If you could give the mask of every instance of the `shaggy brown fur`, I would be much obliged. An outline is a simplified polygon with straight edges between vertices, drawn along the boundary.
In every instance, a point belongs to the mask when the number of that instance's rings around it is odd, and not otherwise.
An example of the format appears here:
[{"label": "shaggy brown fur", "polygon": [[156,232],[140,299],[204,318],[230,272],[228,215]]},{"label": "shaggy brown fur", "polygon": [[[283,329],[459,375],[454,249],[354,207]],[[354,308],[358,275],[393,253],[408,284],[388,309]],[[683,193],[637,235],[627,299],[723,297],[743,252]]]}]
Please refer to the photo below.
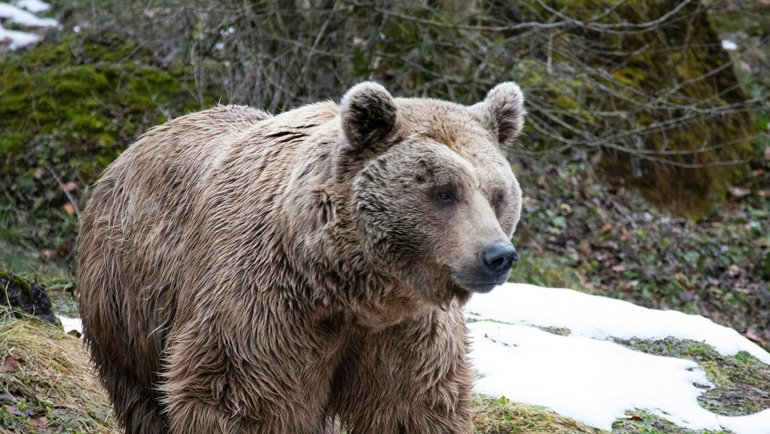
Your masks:
[{"label": "shaggy brown fur", "polygon": [[469,107],[429,99],[395,99],[380,85],[365,82],[351,89],[340,103],[316,103],[276,116],[244,107],[220,107],[175,119],[146,133],[107,169],[96,186],[81,222],[77,277],[86,341],[122,424],[129,433],[317,433],[334,431],[335,421],[355,433],[471,433],[469,399],[472,377],[466,357],[467,339],[461,307],[473,291],[486,291],[505,279],[512,255],[490,275],[483,262],[485,248],[495,243],[513,251],[508,241],[520,217],[520,188],[499,147],[516,139],[522,124],[522,96],[516,84],[504,83],[493,89],[482,103]]}]

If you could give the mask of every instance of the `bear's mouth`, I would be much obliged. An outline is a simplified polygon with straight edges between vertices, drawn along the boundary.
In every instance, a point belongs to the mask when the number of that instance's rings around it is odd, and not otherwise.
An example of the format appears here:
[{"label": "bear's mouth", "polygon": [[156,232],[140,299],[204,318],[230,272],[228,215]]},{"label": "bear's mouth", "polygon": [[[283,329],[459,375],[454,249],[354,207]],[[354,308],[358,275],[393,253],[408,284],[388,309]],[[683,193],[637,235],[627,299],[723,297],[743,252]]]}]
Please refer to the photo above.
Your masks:
[{"label": "bear's mouth", "polygon": [[508,273],[493,281],[485,280],[465,280],[456,275],[453,276],[454,284],[461,289],[473,293],[488,293],[497,286],[506,282]]},{"label": "bear's mouth", "polygon": [[471,284],[467,283],[460,286],[464,289],[469,292],[478,293],[487,293],[499,285],[497,282],[484,282],[482,283],[473,283]]}]

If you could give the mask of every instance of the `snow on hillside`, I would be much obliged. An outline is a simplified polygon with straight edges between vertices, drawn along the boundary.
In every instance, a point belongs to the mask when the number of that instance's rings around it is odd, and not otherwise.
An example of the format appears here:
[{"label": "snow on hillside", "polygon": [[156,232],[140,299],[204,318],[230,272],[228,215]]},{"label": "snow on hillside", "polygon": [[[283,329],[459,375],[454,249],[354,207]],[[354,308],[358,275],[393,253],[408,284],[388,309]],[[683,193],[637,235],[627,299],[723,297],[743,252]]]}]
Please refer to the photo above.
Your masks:
[{"label": "snow on hillside", "polygon": [[[475,295],[465,308],[473,345],[471,355],[480,378],[476,385],[476,391],[495,396],[505,396],[513,401],[541,405],[594,427],[609,430],[616,419],[625,417],[625,411],[645,410],[689,429],[728,429],[738,434],[770,434],[770,409],[748,416],[720,416],[706,410],[698,404],[697,397],[712,385],[701,368],[692,361],[651,355],[635,351],[606,339],[613,338],[659,339],[671,337],[705,342],[724,355],[745,351],[766,363],[770,363],[770,354],[731,329],[718,325],[703,317],[676,312],[647,309],[623,301],[584,294],[573,290],[507,283],[488,294]],[[543,331],[539,327],[568,328],[571,333],[566,337]]]},{"label": "snow on hillside", "polygon": [[24,31],[10,30],[3,27],[2,23],[8,23],[20,26],[33,28],[54,27],[60,25],[55,19],[49,18],[40,18],[36,14],[48,11],[51,7],[47,4],[38,0],[18,0],[12,3],[0,2],[0,48],[7,47],[7,49],[14,50],[33,44],[39,41],[40,37],[37,33]]}]

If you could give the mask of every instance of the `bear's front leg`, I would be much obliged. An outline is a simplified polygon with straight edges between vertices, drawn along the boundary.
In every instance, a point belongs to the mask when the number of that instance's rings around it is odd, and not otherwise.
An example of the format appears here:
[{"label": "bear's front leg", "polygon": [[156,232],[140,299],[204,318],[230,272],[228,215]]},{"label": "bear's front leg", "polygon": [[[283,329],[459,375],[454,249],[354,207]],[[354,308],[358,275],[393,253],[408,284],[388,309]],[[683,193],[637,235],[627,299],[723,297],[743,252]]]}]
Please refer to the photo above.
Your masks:
[{"label": "bear's front leg", "polygon": [[363,331],[346,353],[336,373],[332,391],[331,405],[349,433],[414,434],[467,434],[472,432],[470,401],[472,375],[467,358],[467,330],[458,302],[453,302],[445,311],[439,309],[380,331]]},{"label": "bear's front leg", "polygon": [[[162,388],[165,393],[170,426],[172,433],[204,433],[317,434],[323,432],[327,424],[326,410],[333,371],[340,345],[326,333],[313,334],[311,326],[282,327],[262,321],[252,327],[235,328],[226,316],[208,316],[187,323],[173,332],[167,351],[165,381]],[[295,324],[301,324],[301,319],[289,319]],[[265,314],[264,318],[276,318]]]}]

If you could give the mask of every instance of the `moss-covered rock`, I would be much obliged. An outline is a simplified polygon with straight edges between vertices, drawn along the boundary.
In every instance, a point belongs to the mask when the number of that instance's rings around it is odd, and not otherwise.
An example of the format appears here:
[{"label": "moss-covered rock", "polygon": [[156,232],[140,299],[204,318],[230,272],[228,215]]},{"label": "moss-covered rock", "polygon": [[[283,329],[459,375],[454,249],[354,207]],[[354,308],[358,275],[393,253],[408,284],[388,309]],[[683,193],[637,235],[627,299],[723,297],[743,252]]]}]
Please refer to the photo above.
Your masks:
[{"label": "moss-covered rock", "polygon": [[[215,100],[207,96],[200,101],[191,72],[181,64],[163,65],[156,61],[151,51],[131,43],[124,37],[108,33],[104,34],[66,34],[59,39],[46,42],[31,51],[5,54],[0,60],[0,161],[0,197],[16,210],[33,211],[43,210],[47,215],[67,203],[73,206],[66,211],[72,214],[84,188],[94,181],[105,167],[141,132],[170,118],[211,105]],[[0,209],[0,222],[12,226],[21,216],[3,217]]]},{"label": "moss-covered rock", "polygon": [[[742,177],[753,152],[751,140],[755,127],[745,103],[747,99],[733,70],[731,60],[711,26],[706,9],[698,2],[691,2],[676,10],[673,4],[665,2],[593,0],[554,2],[551,10],[584,24],[555,37],[554,45],[563,49],[554,51],[550,62],[565,69],[580,71],[575,80],[580,84],[582,74],[587,85],[575,91],[564,85],[554,93],[550,105],[566,111],[562,126],[554,120],[549,121],[563,137],[585,141],[601,150],[601,162],[606,171],[615,181],[637,186],[653,202],[690,217],[701,217],[725,199],[727,188]],[[578,116],[584,111],[602,113],[591,118]],[[576,64],[575,53],[583,53],[580,59],[585,65]],[[580,104],[572,103],[582,93]],[[602,9],[608,13],[595,14]]]}]

